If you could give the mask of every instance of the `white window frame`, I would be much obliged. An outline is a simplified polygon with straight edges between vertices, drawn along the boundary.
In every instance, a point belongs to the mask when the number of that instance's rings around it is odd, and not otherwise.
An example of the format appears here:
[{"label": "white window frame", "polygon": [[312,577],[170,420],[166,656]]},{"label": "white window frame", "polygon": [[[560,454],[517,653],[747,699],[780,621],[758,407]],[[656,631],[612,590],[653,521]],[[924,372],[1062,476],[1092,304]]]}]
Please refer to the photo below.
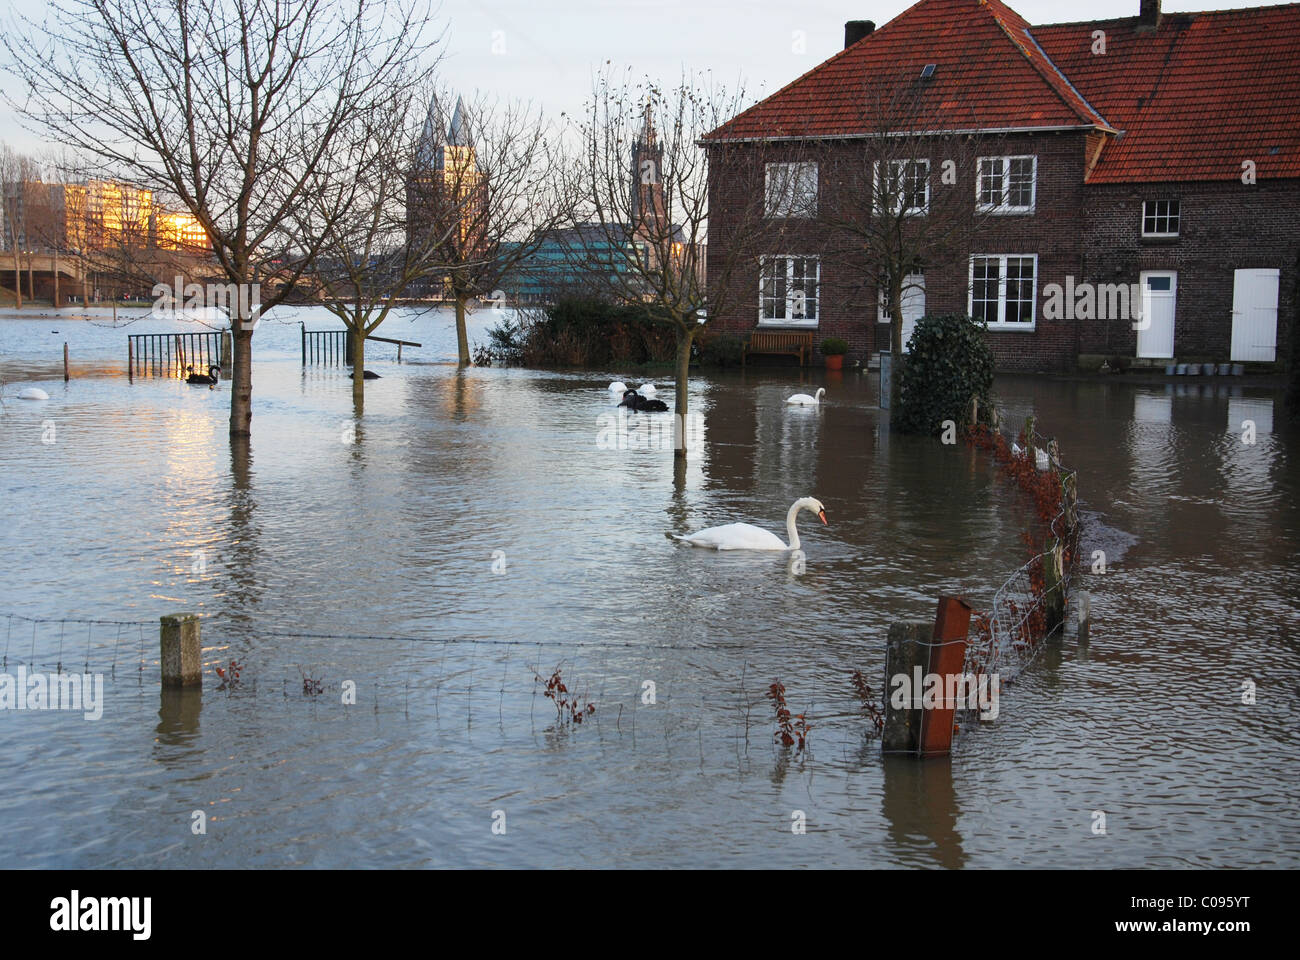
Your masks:
[{"label": "white window frame", "polygon": [[[769,162],[765,164],[764,203],[764,216],[769,219],[786,218],[811,218],[816,217],[819,185],[819,171],[817,161],[798,161],[794,162]],[[774,191],[774,176],[780,171],[780,179],[777,185],[781,195]]]},{"label": "white window frame", "polygon": [[[769,327],[790,327],[817,328],[820,322],[821,290],[821,257],[816,255],[789,253],[763,255],[760,259],[760,267],[758,279],[759,300],[758,309],[758,325]],[[798,299],[792,296],[794,264],[795,259],[811,260],[816,266],[816,273],[814,281],[816,285],[815,312],[812,318],[794,319],[792,304]],[[787,318],[768,318],[764,316],[764,283],[766,266],[771,261],[786,260],[786,276],[787,290],[785,299]]]},{"label": "white window frame", "polygon": [[[976,162],[975,197],[977,212],[988,213],[996,215],[1015,215],[1032,214],[1036,211],[1037,188],[1037,155],[1004,155],[978,157]],[[1011,205],[1008,201],[1011,185],[1011,162],[1017,160],[1028,160],[1032,163],[1030,190],[1030,202],[1026,205]],[[1002,181],[997,192],[1001,199],[996,203],[988,203],[981,200],[985,180],[984,165],[986,161],[999,161],[1001,172],[995,175]]]},{"label": "white window frame", "polygon": [[[901,212],[904,216],[927,216],[931,196],[931,184],[930,180],[931,166],[929,158],[908,158],[885,161],[891,180],[897,175],[899,188],[888,214],[895,216]],[[911,206],[903,210],[901,204],[907,189],[903,179],[907,171],[907,166],[912,164],[921,165],[924,169],[924,201],[921,207]],[[873,175],[877,199],[882,191],[881,161],[876,161],[873,168]],[[873,200],[873,206],[878,210],[881,204]]]},{"label": "white window frame", "polygon": [[[998,321],[987,323],[987,329],[1031,332],[1036,329],[1038,288],[1039,275],[1038,268],[1038,255],[1031,253],[1012,253],[1006,254],[988,253],[970,254],[968,269],[968,315],[974,316],[974,267],[976,260],[995,259],[999,261],[998,305]],[[1006,321],[1007,293],[1007,263],[1008,259],[1030,259],[1033,263],[1033,286],[1030,300],[1031,316],[1030,321]]]},{"label": "white window frame", "polygon": [[[1162,198],[1143,201],[1141,215],[1141,236],[1145,238],[1175,238],[1180,236],[1181,224],[1181,204],[1178,198]],[[1176,221],[1178,228],[1170,232],[1164,232],[1156,231],[1148,232],[1146,226],[1148,218],[1147,209],[1149,205],[1156,209],[1159,204],[1171,205],[1176,212],[1171,213],[1167,212],[1163,215],[1153,211],[1150,218],[1156,221],[1165,220],[1167,225],[1170,220]]]}]

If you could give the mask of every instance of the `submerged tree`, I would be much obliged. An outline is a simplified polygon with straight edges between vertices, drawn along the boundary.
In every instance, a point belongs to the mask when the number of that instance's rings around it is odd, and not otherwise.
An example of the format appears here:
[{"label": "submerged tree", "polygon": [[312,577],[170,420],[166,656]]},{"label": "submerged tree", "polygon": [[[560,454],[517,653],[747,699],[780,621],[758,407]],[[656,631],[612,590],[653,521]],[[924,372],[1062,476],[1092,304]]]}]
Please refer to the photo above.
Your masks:
[{"label": "submerged tree", "polygon": [[869,282],[878,292],[881,311],[890,321],[890,352],[896,366],[891,382],[891,407],[896,410],[902,378],[904,313],[911,303],[924,297],[924,272],[966,261],[973,239],[991,217],[1022,204],[1021,193],[1032,192],[1032,158],[980,157],[995,152],[1000,133],[976,137],[952,127],[979,128],[977,120],[955,125],[949,117],[941,117],[924,81],[874,78],[866,84],[861,97],[860,137],[846,142],[822,142],[815,147],[824,197],[817,216],[838,242],[828,245],[834,257],[837,250],[850,270],[865,271]]},{"label": "submerged tree", "polygon": [[[624,303],[643,304],[653,319],[671,326],[675,336],[675,411],[681,432],[674,454],[684,460],[689,367],[694,339],[709,315],[720,314],[737,291],[736,279],[782,231],[784,222],[764,217],[763,164],[736,163],[738,145],[703,138],[741,110],[745,95],[689,76],[670,89],[650,82],[634,83],[626,74],[620,81],[607,72],[598,78],[579,130],[582,139],[578,173],[579,210],[600,242],[587,244],[582,264],[589,287]],[[727,196],[735,201],[728,207],[725,254],[709,254],[706,274],[710,192],[725,180]]]},{"label": "submerged tree", "polygon": [[383,323],[408,289],[433,269],[433,249],[442,235],[428,232],[417,242],[408,242],[406,199],[408,176],[422,128],[410,118],[418,116],[419,86],[404,87],[372,111],[355,118],[355,128],[340,146],[344,161],[343,176],[312,176],[304,203],[294,212],[298,235],[314,238],[320,249],[307,275],[325,307],[347,327],[353,364],[353,398],[359,410],[364,400],[365,341]]},{"label": "submerged tree", "polygon": [[[325,232],[305,238],[287,235],[294,210],[306,201],[310,185],[345,174],[345,139],[357,129],[356,119],[371,113],[413,81],[412,66],[428,51],[429,10],[392,0],[362,0],[346,5],[317,0],[71,0],[53,11],[49,28],[29,23],[4,37],[9,69],[22,83],[9,100],[36,129],[138,185],[175,198],[203,225],[224,279],[237,288],[232,319],[234,353],[230,425],[232,437],[250,433],[252,336],[258,315],[291,295],[325,241]],[[273,275],[278,286],[253,295]]]}]

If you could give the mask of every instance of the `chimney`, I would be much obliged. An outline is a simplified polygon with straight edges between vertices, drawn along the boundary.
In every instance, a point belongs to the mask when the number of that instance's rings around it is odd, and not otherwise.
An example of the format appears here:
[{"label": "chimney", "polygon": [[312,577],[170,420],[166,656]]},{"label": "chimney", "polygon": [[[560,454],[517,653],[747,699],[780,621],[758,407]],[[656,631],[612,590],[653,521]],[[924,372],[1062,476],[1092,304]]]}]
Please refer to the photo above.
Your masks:
[{"label": "chimney", "polygon": [[1158,28],[1161,18],[1161,0],[1140,0],[1140,10],[1138,20],[1140,28]]},{"label": "chimney", "polygon": [[846,49],[872,33],[875,28],[874,22],[869,20],[854,20],[845,22],[845,36],[844,45]]}]

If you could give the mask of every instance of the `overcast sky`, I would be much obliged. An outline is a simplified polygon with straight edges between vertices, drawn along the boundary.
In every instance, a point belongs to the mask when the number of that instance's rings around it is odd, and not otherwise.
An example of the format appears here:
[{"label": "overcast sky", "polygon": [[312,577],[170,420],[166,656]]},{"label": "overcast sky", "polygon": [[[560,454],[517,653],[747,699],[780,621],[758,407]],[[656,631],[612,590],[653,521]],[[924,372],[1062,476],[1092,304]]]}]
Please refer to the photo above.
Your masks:
[{"label": "overcast sky", "polygon": [[[464,91],[485,90],[504,97],[533,100],[552,114],[580,111],[594,72],[607,60],[669,82],[686,70],[709,70],[729,87],[742,79],[753,100],[775,91],[842,48],[844,21],[869,18],[881,26],[912,4],[903,0],[560,0],[442,0],[441,15],[447,31],[441,82]],[[1010,6],[1033,24],[1136,16],[1140,0],[1010,0]],[[1166,12],[1270,5],[1259,0],[1165,0]],[[0,105],[0,139],[25,150],[37,143],[19,127],[16,118]],[[39,20],[46,5],[40,0],[0,0],[0,9],[9,9],[1,22],[9,24],[14,10]]]}]

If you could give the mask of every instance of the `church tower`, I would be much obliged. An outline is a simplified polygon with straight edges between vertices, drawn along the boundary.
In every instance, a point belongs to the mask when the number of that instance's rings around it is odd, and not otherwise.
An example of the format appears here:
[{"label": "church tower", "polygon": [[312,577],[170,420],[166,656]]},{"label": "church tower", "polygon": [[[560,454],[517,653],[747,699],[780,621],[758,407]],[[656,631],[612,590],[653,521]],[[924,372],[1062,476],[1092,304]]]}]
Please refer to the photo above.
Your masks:
[{"label": "church tower", "polygon": [[487,186],[477,160],[470,118],[462,99],[458,98],[449,123],[436,98],[430,105],[416,150],[413,167],[407,178],[407,247],[435,245],[440,256],[453,262],[471,261],[482,244],[487,224]]},{"label": "church tower", "polygon": [[647,102],[645,110],[643,127],[633,146],[632,153],[631,208],[634,233],[661,236],[668,223],[662,179],[663,147],[658,141],[653,123],[651,103]]}]

